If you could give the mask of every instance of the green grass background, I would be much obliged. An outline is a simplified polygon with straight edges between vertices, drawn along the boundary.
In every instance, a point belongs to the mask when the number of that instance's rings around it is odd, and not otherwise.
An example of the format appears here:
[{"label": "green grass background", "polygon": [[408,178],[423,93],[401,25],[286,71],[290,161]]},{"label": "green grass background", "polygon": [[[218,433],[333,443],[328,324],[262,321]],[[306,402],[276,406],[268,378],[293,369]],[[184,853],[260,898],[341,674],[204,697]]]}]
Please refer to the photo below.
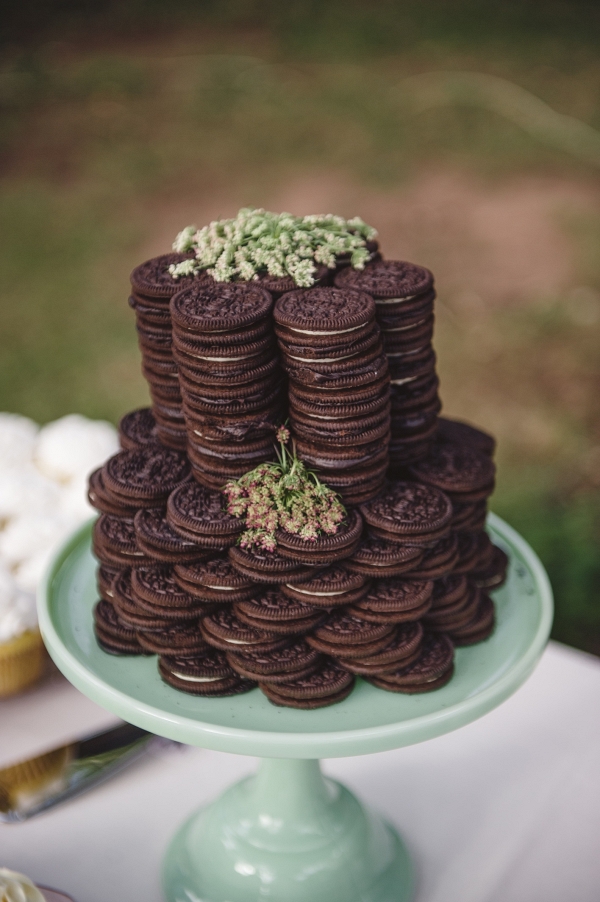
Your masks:
[{"label": "green grass background", "polygon": [[[600,130],[599,6],[595,3],[355,2],[135,2],[88,2],[11,3],[1,28],[0,99],[0,409],[22,412],[44,422],[71,411],[112,420],[147,399],[126,292],[129,272],[155,239],[162,214],[196,196],[257,205],[299,172],[337,172],[368,191],[380,192],[411,184],[426,167],[445,166],[492,185],[519,175],[573,178],[595,190],[599,182],[596,152],[539,138],[482,103],[450,103],[415,114],[402,80],[421,73],[466,71],[492,75],[522,87],[556,111]],[[567,294],[483,312],[477,327],[497,342],[492,362],[468,363],[465,348],[473,340],[467,313],[440,311],[437,343],[450,411],[468,417],[471,405],[461,398],[459,386],[471,385],[476,409],[528,396],[555,433],[549,450],[528,448],[509,424],[500,437],[498,488],[492,506],[528,537],[549,570],[558,601],[554,637],[600,654],[600,321],[594,313],[582,317]],[[578,252],[574,286],[600,293],[600,214],[592,212],[563,226]]]}]

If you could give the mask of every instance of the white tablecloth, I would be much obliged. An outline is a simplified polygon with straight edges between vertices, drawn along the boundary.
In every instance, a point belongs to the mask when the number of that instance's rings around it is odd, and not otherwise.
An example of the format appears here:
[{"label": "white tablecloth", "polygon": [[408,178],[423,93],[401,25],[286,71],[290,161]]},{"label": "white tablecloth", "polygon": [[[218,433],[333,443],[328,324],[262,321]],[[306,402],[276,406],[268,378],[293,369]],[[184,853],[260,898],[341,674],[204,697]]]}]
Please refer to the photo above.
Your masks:
[{"label": "white tablecloth", "polygon": [[[420,745],[375,755],[326,761],[324,771],[346,782],[358,795],[380,809],[401,830],[417,864],[419,875],[418,902],[598,902],[600,898],[600,660],[552,642],[533,677],[510,700],[474,724]],[[0,864],[24,872],[40,883],[65,889],[79,902],[162,902],[159,877],[162,856],[171,835],[190,812],[255,767],[254,759],[190,748],[159,751],[88,794],[22,825],[0,825]],[[0,703],[0,766],[114,722],[114,717],[91,703],[58,676],[32,693]]]}]

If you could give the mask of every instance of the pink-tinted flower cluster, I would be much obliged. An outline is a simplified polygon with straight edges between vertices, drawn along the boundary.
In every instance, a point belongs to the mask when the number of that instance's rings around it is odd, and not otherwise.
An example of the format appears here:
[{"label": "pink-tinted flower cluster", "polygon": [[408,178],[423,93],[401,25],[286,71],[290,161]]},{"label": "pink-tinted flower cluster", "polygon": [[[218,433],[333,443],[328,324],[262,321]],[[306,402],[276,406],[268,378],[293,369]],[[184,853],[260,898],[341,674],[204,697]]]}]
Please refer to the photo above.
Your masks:
[{"label": "pink-tinted flower cluster", "polygon": [[[337,494],[321,483],[315,475],[296,457],[288,454],[280,458],[280,463],[264,463],[235,482],[228,483],[224,490],[228,500],[228,510],[231,515],[245,519],[247,527],[240,540],[241,547],[257,546],[270,552],[276,549],[276,532],[278,528],[299,536],[309,541],[315,541],[321,533],[335,534],[345,515],[345,510]],[[289,432],[285,427],[281,427],[278,433]]]}]

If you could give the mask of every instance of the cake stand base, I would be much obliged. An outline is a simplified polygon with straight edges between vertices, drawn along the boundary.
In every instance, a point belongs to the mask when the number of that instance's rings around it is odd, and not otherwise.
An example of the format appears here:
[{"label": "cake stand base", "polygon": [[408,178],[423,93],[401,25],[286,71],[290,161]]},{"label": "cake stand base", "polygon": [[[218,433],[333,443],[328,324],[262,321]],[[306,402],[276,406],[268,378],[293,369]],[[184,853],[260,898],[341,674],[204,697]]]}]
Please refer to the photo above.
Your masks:
[{"label": "cake stand base", "polygon": [[244,779],[227,790],[211,805],[194,814],[177,833],[167,853],[164,872],[165,895],[169,902],[374,902],[407,902],[412,898],[414,887],[413,867],[404,845],[395,830],[366,808],[341,784],[322,776],[318,759],[270,759],[263,759],[257,774]]}]

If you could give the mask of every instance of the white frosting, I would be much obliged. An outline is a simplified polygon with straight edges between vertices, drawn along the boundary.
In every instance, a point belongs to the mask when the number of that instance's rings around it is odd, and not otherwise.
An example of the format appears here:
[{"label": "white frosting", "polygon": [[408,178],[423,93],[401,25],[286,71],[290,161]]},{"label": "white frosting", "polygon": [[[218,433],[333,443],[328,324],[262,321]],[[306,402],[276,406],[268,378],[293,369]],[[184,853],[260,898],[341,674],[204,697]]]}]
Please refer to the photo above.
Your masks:
[{"label": "white frosting", "polygon": [[54,511],[60,506],[61,488],[58,484],[48,479],[39,472],[30,461],[26,459],[20,467],[12,466],[0,467],[0,521],[7,521],[26,513],[42,513]]},{"label": "white frosting", "polygon": [[54,514],[48,512],[38,513],[26,513],[10,522],[0,534],[0,556],[10,567],[14,567],[37,554],[57,546],[72,530],[75,524],[68,518],[61,516],[58,512]]},{"label": "white frosting", "polygon": [[31,880],[24,875],[5,868],[0,868],[0,902],[45,902],[45,898],[40,891]]},{"label": "white frosting", "polygon": [[119,449],[117,433],[113,426],[106,422],[90,420],[77,414],[71,414],[43,427],[40,431],[33,453],[34,460],[39,469],[50,478],[62,482],[67,482],[78,476],[86,476]]}]

